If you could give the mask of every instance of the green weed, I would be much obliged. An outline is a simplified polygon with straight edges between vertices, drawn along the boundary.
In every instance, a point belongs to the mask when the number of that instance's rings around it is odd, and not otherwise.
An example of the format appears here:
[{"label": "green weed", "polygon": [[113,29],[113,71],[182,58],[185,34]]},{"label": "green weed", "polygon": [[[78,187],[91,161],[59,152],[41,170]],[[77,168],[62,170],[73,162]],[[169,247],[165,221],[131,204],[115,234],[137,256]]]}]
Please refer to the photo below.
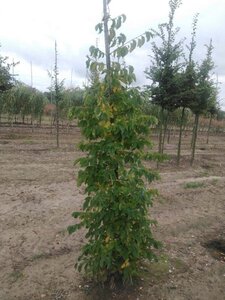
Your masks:
[{"label": "green weed", "polygon": [[184,187],[186,189],[192,189],[204,187],[206,185],[202,182],[189,182],[185,184]]}]

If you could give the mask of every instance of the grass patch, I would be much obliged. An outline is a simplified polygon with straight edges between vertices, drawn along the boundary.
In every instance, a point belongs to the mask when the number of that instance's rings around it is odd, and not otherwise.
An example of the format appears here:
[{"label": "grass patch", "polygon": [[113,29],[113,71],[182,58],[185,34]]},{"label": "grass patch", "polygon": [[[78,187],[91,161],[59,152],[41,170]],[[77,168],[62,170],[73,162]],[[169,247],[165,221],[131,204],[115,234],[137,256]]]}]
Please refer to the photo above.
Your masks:
[{"label": "grass patch", "polygon": [[171,258],[164,254],[160,256],[159,256],[157,262],[146,262],[142,265],[141,270],[142,268],[141,276],[146,282],[150,282],[155,283],[161,282],[167,279],[171,274],[182,273],[186,272],[188,269],[188,267],[185,262],[184,262],[178,258]]},{"label": "grass patch", "polygon": [[31,144],[33,144],[37,143],[33,140],[29,138],[26,139],[22,142],[25,144],[29,144],[27,145]]},{"label": "grass patch", "polygon": [[192,189],[204,187],[206,185],[202,182],[189,182],[185,184],[184,187],[186,189]]}]

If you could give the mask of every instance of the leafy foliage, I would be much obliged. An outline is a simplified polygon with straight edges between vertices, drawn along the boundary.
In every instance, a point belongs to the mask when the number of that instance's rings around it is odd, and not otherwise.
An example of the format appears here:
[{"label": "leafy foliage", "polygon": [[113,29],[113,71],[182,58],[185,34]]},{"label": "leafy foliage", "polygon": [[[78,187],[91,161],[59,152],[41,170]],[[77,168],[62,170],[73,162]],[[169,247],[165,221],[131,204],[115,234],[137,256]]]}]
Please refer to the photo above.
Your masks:
[{"label": "leafy foliage", "polygon": [[10,65],[7,61],[7,57],[2,57],[0,54],[0,92],[3,92],[8,90],[13,86],[14,80],[13,76],[10,74],[10,70],[11,64]]},{"label": "leafy foliage", "polygon": [[147,78],[151,80],[151,84],[148,88],[150,89],[152,100],[153,103],[159,105],[164,109],[167,109],[172,111],[179,107],[178,103],[179,95],[179,72],[182,67],[182,63],[180,61],[182,54],[182,40],[176,43],[176,36],[179,30],[178,28],[174,28],[174,21],[175,13],[176,9],[180,6],[181,2],[180,0],[171,0],[169,3],[170,8],[169,19],[167,23],[163,23],[158,26],[158,30],[154,31],[160,42],[160,46],[155,42],[152,43],[152,48],[153,54],[152,61],[152,65],[150,69],[146,69],[145,73]]},{"label": "leafy foliage", "polygon": [[14,86],[9,90],[4,93],[3,99],[4,103],[3,112],[7,113],[10,117],[15,116],[15,117],[19,115],[22,117],[23,123],[26,116],[31,116],[33,120],[34,118],[40,121],[43,114],[43,110],[46,100],[43,93],[20,82],[16,82]]},{"label": "leafy foliage", "polygon": [[[145,151],[152,146],[148,139],[149,127],[156,122],[155,118],[143,114],[143,99],[138,89],[129,87],[135,78],[133,67],[113,61],[109,71],[103,62],[96,61],[97,55],[96,48],[91,47],[87,66],[93,71],[93,63],[101,76],[92,81],[92,85],[86,89],[83,107],[76,108],[76,116],[85,140],[80,144],[80,148],[86,155],[77,160],[81,168],[78,175],[78,185],[84,184],[86,196],[82,211],[74,212],[72,216],[80,221],[74,225],[68,227],[68,232],[72,233],[81,228],[86,228],[86,234],[87,242],[82,249],[82,253],[76,265],[79,271],[83,269],[90,275],[98,280],[104,281],[118,276],[124,280],[131,280],[138,275],[139,264],[142,259],[154,259],[153,247],[158,248],[160,244],[153,237],[151,228],[156,222],[148,218],[149,208],[152,204],[156,191],[146,187],[146,180],[150,183],[154,180],[159,178],[158,174],[145,167],[143,159],[157,160],[158,156]],[[112,34],[111,43],[115,41],[125,43],[125,35],[117,37],[115,33],[126,16],[122,16],[114,20],[108,34]],[[117,51],[117,58],[124,58],[124,52]],[[97,25],[96,30],[102,31],[103,25]]]}]

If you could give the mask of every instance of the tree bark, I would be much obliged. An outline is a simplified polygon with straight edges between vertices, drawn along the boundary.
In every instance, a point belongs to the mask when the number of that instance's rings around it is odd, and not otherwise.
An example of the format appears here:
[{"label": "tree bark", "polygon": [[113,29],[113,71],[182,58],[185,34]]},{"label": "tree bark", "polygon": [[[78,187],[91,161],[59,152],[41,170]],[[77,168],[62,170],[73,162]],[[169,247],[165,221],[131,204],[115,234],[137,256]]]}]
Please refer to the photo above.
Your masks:
[{"label": "tree bark", "polygon": [[185,107],[183,107],[182,111],[181,120],[179,134],[178,148],[177,157],[177,164],[179,167],[180,162],[181,148],[182,139],[183,127],[185,112]]},{"label": "tree bark", "polygon": [[168,125],[169,115],[169,111],[168,111],[165,119],[164,126],[163,134],[162,143],[161,152],[163,155],[164,149],[165,139],[167,131]]},{"label": "tree bark", "polygon": [[209,141],[209,136],[211,128],[212,120],[213,116],[211,113],[210,118],[207,134],[207,140],[206,142],[208,145]]},{"label": "tree bark", "polygon": [[196,146],[197,136],[198,130],[199,118],[199,114],[196,114],[195,117],[195,125],[193,135],[193,140],[192,151],[190,165],[192,166],[194,161],[195,155]]},{"label": "tree bark", "polygon": [[103,0],[103,10],[104,18],[103,16],[104,26],[104,31],[105,47],[106,63],[107,69],[109,72],[111,64],[110,59],[110,51],[109,38],[108,25],[109,15],[107,11],[107,0]]}]

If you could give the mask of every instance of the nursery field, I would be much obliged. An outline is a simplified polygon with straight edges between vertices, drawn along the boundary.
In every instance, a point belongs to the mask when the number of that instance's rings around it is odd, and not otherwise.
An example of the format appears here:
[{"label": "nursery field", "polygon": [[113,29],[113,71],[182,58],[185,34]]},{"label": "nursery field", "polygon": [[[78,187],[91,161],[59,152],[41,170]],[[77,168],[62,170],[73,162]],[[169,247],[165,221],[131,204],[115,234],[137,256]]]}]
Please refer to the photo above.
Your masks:
[{"label": "nursery field", "polygon": [[[106,299],[135,300],[139,299],[170,300],[225,300],[225,134],[210,136],[209,144],[206,144],[206,135],[199,136],[194,164],[190,168],[190,135],[186,134],[182,147],[182,155],[180,167],[176,167],[176,152],[178,135],[171,135],[170,142],[165,145],[165,153],[169,154],[170,159],[159,166],[160,180],[152,184],[160,191],[150,211],[151,216],[159,222],[154,229],[154,236],[164,244],[158,253],[159,263],[143,264],[143,275],[140,281],[132,287],[107,289],[95,286],[73,268],[84,242],[85,231],[81,231],[69,236],[66,228],[75,222],[70,213],[81,208],[84,196],[83,189],[76,186],[76,176],[78,169],[73,164],[74,160],[82,155],[76,146],[81,139],[79,129],[75,127],[60,133],[60,149],[55,148],[55,136],[50,132],[50,128],[31,128],[24,126],[18,127],[0,127],[0,296],[0,300],[51,300],[102,300]],[[148,166],[156,169],[155,162]],[[152,136],[156,143],[156,136]]]}]

